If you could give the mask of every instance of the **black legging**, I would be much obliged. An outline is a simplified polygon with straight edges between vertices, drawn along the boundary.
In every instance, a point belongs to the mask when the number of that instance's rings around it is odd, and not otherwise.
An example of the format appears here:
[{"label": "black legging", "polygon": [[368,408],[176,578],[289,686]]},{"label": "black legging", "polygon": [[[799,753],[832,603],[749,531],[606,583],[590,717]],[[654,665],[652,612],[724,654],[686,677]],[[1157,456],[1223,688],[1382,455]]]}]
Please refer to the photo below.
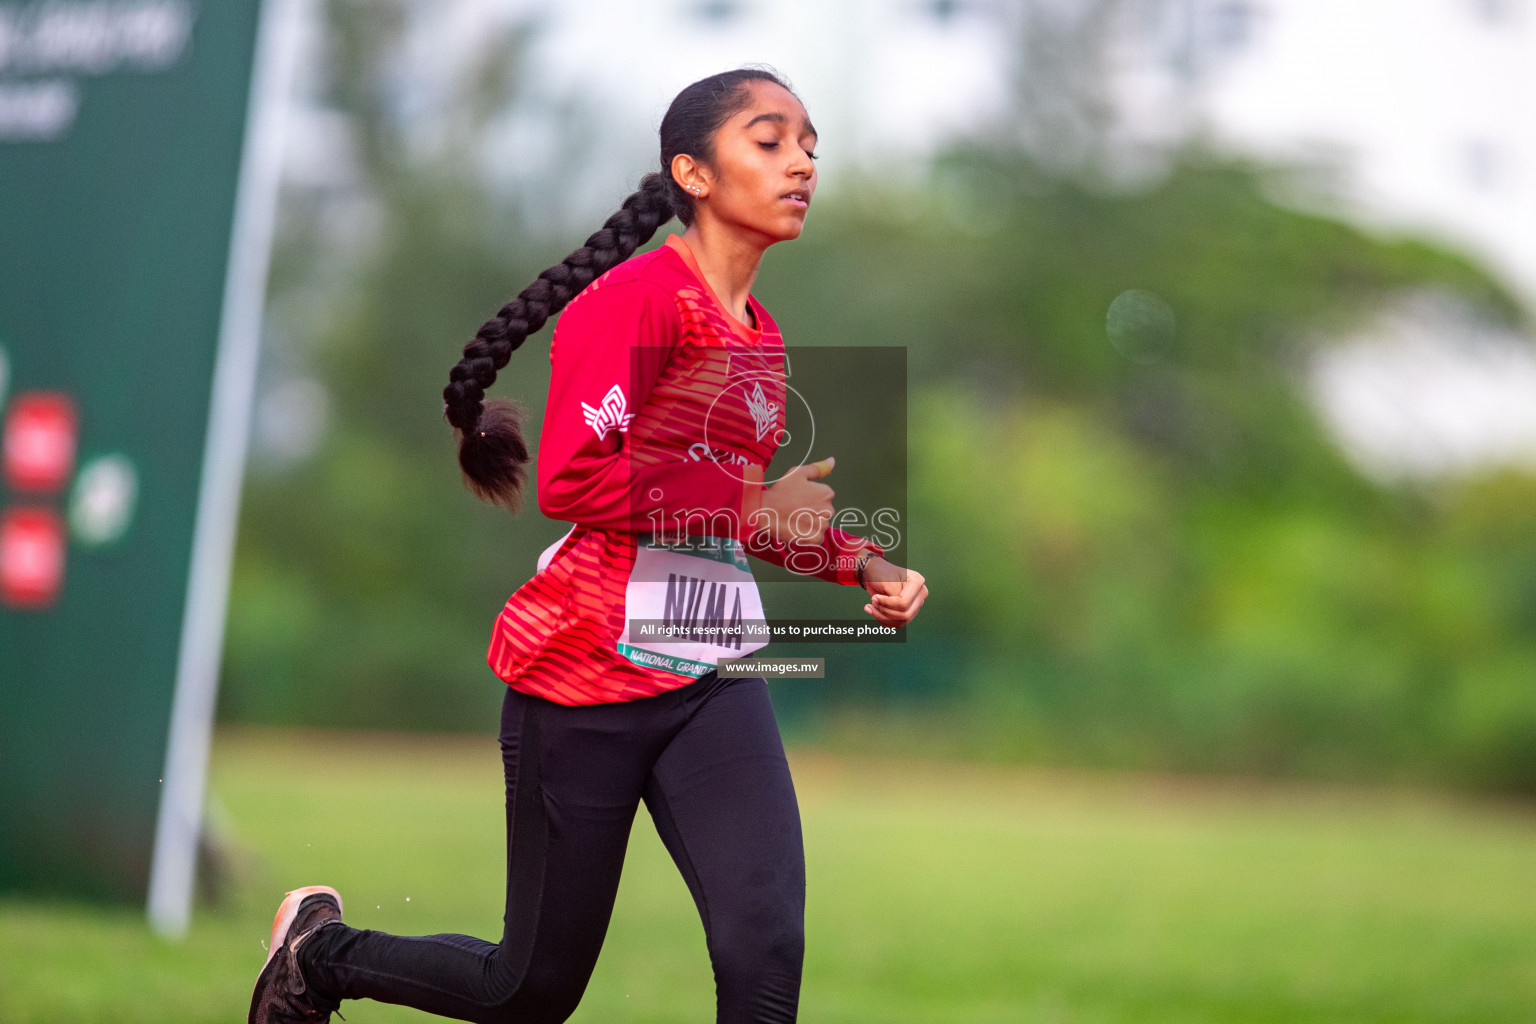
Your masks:
[{"label": "black legging", "polygon": [[300,947],[302,971],[314,990],[334,998],[372,998],[468,1021],[531,1024],[564,1021],[574,1012],[595,965],[610,917],[633,818],[642,798],[695,900],[705,927],[716,983],[718,1024],[778,1024],[796,1019],[803,951],[804,859],[797,803],[764,679],[719,679],[713,672],[678,690],[636,701],[580,707],[560,705],[509,689],[503,707],[501,738],[507,786],[508,877],[503,937],[499,945],[463,935],[403,937],[342,926],[322,928]]}]

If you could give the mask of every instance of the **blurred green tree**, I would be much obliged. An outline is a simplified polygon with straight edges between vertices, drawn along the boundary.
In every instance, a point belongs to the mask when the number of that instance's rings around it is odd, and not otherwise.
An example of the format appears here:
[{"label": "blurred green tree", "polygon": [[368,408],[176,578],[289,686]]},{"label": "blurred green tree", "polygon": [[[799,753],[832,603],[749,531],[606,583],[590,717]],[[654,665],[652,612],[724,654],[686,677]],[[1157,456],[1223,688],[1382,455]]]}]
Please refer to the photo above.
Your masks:
[{"label": "blurred green tree", "polygon": [[[330,395],[328,425],[316,456],[299,466],[254,471],[246,490],[232,600],[220,713],[227,719],[425,729],[482,727],[495,713],[500,693],[486,683],[483,656],[493,618],[543,546],[563,532],[533,516],[514,532],[504,515],[475,503],[460,485],[453,440],[437,397],[458,354],[480,323],[561,252],[532,238],[519,207],[500,201],[477,168],[488,123],[514,103],[531,28],[522,24],[490,39],[450,76],[437,110],[411,112],[399,72],[412,17],[430,16],[416,4],[337,1],[325,5],[328,79],[323,100],[345,123],[351,146],[336,146],[340,184],[286,190],[269,308],[286,359],[310,363]],[[508,375],[519,393],[539,394],[547,387],[547,361],[524,354]]]},{"label": "blurred green tree", "polygon": [[[1362,324],[1400,292],[1445,287],[1508,325],[1523,322],[1518,302],[1474,262],[1423,243],[1375,239],[1334,219],[1283,209],[1267,198],[1275,171],[1191,154],[1155,187],[1127,193],[1047,175],[1019,152],[975,147],[950,152],[920,193],[883,196],[831,210],[763,276],[789,337],[908,346],[915,380],[911,485],[913,558],[937,591],[913,645],[938,632],[947,670],[928,681],[937,699],[906,734],[919,745],[1003,756],[1167,768],[1331,775],[1428,775],[1528,787],[1531,726],[1536,649],[1524,612],[1530,566],[1480,556],[1451,511],[1469,500],[1526,545],[1528,524],[1507,501],[1499,514],[1464,480],[1399,488],[1371,481],[1348,463],[1325,431],[1303,385],[1308,355]],[[889,678],[912,669],[878,651],[844,669],[865,678],[837,733],[849,742],[877,716]]]}]

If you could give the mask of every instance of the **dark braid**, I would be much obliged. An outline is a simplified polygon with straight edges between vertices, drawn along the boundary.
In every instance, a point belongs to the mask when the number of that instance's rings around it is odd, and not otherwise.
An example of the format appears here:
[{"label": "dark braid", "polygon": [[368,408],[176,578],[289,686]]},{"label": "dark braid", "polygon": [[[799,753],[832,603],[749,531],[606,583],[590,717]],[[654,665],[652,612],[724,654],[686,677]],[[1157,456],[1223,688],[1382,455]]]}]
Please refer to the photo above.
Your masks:
[{"label": "dark braid", "polygon": [[450,373],[450,382],[444,390],[445,415],[459,437],[459,461],[467,486],[480,498],[516,511],[521,505],[529,453],[522,431],[523,411],[507,399],[484,401],[485,393],[517,348],[595,279],[629,257],[674,215],[688,225],[693,221],[692,197],[673,179],[670,170],[673,155],[687,153],[704,163],[713,158],[713,134],[747,102],[746,82],[763,79],[789,88],[774,72],[746,67],[692,83],[675,98],[661,124],[662,172],[647,174],[619,211],[564,260],[542,272],[536,280],[479,329]]},{"label": "dark braid", "polygon": [[484,403],[484,395],[515,350],[597,277],[624,260],[654,235],[658,227],[674,216],[665,181],[654,172],[642,179],[641,185],[586,243],[540,276],[479,329],[450,373],[450,382],[443,391],[446,417],[459,433],[459,460],[467,485],[483,500],[501,504],[514,511],[520,506],[529,452],[521,432],[522,411],[506,399]]}]

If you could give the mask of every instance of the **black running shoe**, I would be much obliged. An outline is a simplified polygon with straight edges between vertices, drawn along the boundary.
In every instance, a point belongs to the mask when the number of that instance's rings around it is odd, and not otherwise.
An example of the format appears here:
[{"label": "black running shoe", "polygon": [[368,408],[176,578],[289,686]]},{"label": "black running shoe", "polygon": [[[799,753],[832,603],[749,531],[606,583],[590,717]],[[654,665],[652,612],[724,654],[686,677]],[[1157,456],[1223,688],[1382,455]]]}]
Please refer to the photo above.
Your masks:
[{"label": "black running shoe", "polygon": [[287,893],[275,916],[267,960],[257,980],[248,1017],[248,1024],[328,1024],[332,1012],[337,1010],[339,1001],[326,998],[309,989],[299,969],[296,953],[301,943],[318,928],[343,917],[341,899],[334,889],[324,886],[308,886]]}]

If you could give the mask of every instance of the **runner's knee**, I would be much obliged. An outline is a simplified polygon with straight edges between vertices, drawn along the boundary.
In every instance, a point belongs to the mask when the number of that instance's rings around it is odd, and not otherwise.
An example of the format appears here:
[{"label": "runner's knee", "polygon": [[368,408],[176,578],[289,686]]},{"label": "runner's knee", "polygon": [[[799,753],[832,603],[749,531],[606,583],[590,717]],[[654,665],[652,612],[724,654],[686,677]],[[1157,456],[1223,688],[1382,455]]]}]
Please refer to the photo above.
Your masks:
[{"label": "runner's knee", "polygon": [[744,930],[712,948],[719,1019],[723,1021],[751,1021],[763,1024],[791,1024],[797,1017],[804,944],[803,929],[798,922],[785,920],[775,929],[755,932]]},{"label": "runner's knee", "polygon": [[766,977],[782,978],[788,975],[798,979],[804,956],[804,930],[802,917],[796,909],[777,913],[753,915],[730,927],[717,927],[711,943],[711,956],[718,986],[755,988]]},{"label": "runner's knee", "polygon": [[588,975],[577,976],[573,973],[568,976],[542,977],[531,975],[506,996],[488,1007],[485,1014],[477,1019],[482,1024],[561,1024],[574,1013],[586,987]]}]

